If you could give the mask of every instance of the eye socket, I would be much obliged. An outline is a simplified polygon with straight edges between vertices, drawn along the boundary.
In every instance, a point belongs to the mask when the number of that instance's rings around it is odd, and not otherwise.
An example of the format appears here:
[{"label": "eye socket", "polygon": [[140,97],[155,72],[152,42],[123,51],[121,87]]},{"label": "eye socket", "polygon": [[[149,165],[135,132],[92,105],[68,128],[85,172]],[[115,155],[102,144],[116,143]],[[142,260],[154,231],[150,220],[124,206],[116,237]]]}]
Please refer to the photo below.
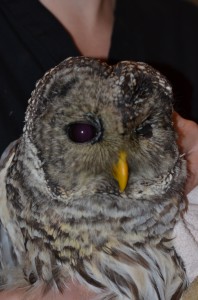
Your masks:
[{"label": "eye socket", "polygon": [[146,124],[145,124],[137,128],[136,131],[137,134],[142,136],[146,138],[151,138],[152,136],[152,126],[148,123]]},{"label": "eye socket", "polygon": [[67,126],[67,133],[70,140],[76,143],[81,143],[90,142],[94,140],[96,138],[97,134],[97,129],[93,125],[86,123],[82,123],[78,122],[76,123],[72,123]]}]

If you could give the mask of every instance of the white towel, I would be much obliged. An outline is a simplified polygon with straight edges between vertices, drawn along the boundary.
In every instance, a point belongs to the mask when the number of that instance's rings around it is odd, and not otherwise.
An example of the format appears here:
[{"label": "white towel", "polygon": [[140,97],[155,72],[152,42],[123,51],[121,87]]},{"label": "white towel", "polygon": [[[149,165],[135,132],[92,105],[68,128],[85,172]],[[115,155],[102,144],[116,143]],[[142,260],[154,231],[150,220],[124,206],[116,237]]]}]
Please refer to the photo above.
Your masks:
[{"label": "white towel", "polygon": [[187,195],[189,203],[188,210],[183,219],[176,226],[174,232],[175,237],[174,241],[176,250],[183,260],[186,268],[187,275],[191,283],[198,275],[198,186]]}]

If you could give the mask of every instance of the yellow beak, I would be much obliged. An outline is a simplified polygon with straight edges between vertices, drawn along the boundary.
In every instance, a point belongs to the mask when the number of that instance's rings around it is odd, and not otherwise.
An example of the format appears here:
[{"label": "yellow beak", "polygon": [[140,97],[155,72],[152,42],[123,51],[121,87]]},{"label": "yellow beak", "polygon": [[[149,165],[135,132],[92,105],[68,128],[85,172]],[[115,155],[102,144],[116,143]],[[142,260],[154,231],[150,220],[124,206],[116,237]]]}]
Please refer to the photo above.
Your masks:
[{"label": "yellow beak", "polygon": [[125,189],[128,181],[128,169],[127,156],[125,151],[121,151],[119,154],[119,158],[117,164],[116,163],[113,167],[113,175],[114,177],[118,182],[120,190],[122,193]]}]

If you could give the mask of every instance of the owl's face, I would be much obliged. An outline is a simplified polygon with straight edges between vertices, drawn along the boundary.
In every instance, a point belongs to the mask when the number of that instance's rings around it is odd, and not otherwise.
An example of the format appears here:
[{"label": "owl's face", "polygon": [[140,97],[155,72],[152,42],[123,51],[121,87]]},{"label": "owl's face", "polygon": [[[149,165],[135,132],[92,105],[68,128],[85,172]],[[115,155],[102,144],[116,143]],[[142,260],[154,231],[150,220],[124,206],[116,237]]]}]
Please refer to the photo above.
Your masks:
[{"label": "owl's face", "polygon": [[31,111],[31,105],[28,114],[32,115],[30,124],[32,129],[30,135],[33,142],[39,150],[39,156],[43,163],[46,176],[50,182],[61,187],[66,191],[78,191],[86,187],[89,189],[119,192],[119,186],[113,175],[113,168],[119,159],[120,153],[125,152],[129,173],[125,192],[131,192],[131,187],[141,181],[147,182],[154,181],[161,176],[170,172],[178,157],[178,152],[175,140],[175,135],[172,125],[172,97],[171,88],[165,78],[145,64],[129,62],[122,62],[112,67],[93,59],[77,58],[65,61],[45,77],[45,85],[41,82],[38,86],[34,96],[37,100],[36,109]]}]

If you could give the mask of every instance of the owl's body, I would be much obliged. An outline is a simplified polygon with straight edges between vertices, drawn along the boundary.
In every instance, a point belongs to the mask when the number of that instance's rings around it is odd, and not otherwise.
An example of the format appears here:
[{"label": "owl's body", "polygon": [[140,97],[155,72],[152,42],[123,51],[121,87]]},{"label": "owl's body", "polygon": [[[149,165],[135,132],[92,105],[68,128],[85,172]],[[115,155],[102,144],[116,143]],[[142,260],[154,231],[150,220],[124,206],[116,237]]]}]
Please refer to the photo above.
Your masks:
[{"label": "owl's body", "polygon": [[[187,284],[185,272],[181,259],[177,256],[172,243],[174,227],[185,207],[183,188],[186,176],[185,163],[178,150],[172,122],[172,94],[170,85],[162,75],[143,63],[123,62],[111,67],[94,59],[80,57],[68,59],[47,73],[38,83],[32,95],[26,115],[26,122],[23,135],[13,146],[6,158],[2,159],[0,196],[1,244],[1,271],[0,282],[2,289],[21,286],[36,287],[43,285],[46,291],[51,288],[62,291],[70,280],[79,282],[98,294],[100,299],[138,299],[159,300],[179,299]],[[114,175],[118,162],[128,168],[127,175]],[[126,177],[126,185],[122,188],[120,182]],[[120,157],[120,153],[125,153],[125,162]]]}]

